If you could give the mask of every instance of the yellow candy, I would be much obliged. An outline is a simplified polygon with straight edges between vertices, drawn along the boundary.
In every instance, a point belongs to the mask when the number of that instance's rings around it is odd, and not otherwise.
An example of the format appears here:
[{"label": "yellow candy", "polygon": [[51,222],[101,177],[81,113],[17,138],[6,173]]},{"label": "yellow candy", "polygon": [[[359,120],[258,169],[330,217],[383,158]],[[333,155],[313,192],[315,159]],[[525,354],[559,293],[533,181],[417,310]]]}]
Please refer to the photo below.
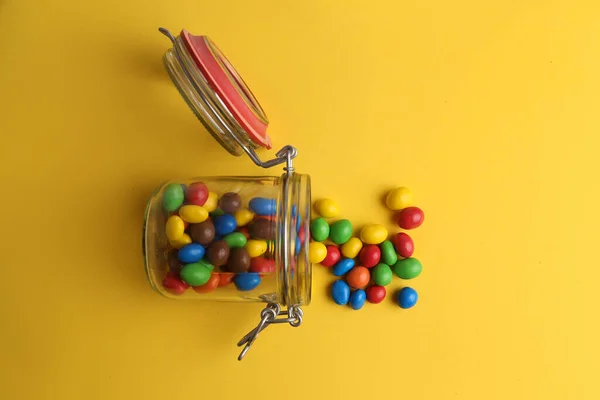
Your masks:
[{"label": "yellow candy", "polygon": [[318,214],[325,218],[333,218],[339,216],[340,212],[338,204],[334,201],[330,199],[322,199],[315,204],[315,208]]},{"label": "yellow candy", "polygon": [[179,216],[185,221],[191,223],[200,223],[204,221],[208,218],[208,211],[204,207],[196,205],[183,205],[179,210]]},{"label": "yellow candy", "polygon": [[392,210],[400,210],[408,207],[413,204],[413,193],[407,188],[403,187],[399,187],[389,192],[386,198],[386,206]]},{"label": "yellow candy", "polygon": [[192,239],[191,238],[188,234],[184,233],[179,239],[174,240],[170,240],[169,242],[172,247],[176,249],[179,249],[183,247],[188,244],[192,243]]},{"label": "yellow candy", "polygon": [[344,257],[352,259],[357,257],[359,253],[363,246],[362,241],[356,237],[352,237],[345,243],[341,247],[341,252]]},{"label": "yellow candy", "polygon": [[267,248],[267,242],[263,240],[259,240],[249,239],[246,244],[245,247],[250,257],[252,258],[260,256],[266,252]]},{"label": "yellow candy", "polygon": [[311,242],[309,245],[309,261],[312,263],[319,263],[324,260],[327,254],[327,249],[324,243],[318,242]]},{"label": "yellow candy", "polygon": [[165,230],[167,238],[171,241],[179,240],[184,234],[185,226],[183,219],[176,215],[171,215],[167,220]]},{"label": "yellow candy", "polygon": [[234,214],[235,219],[237,223],[237,226],[240,227],[244,226],[250,223],[254,217],[254,213],[247,208],[239,208]]},{"label": "yellow candy", "polygon": [[386,240],[388,235],[387,229],[382,225],[376,224],[371,225],[367,225],[362,229],[360,234],[360,238],[364,243],[369,244],[379,244]]},{"label": "yellow candy", "polygon": [[209,192],[207,199],[204,205],[203,204],[204,209],[210,213],[216,209],[218,204],[218,195],[214,192]]}]

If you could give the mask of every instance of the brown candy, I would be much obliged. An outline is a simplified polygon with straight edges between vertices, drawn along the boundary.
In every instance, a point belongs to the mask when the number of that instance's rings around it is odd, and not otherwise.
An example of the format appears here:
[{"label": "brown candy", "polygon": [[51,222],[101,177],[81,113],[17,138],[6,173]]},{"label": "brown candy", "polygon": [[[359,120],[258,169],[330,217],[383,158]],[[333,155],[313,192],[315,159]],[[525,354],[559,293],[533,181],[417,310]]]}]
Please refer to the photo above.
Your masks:
[{"label": "brown candy", "polygon": [[240,273],[243,272],[247,272],[250,266],[250,257],[246,249],[242,247],[238,248],[235,248],[231,250],[227,264],[227,270],[230,272]]},{"label": "brown candy", "polygon": [[240,195],[234,192],[229,192],[224,194],[223,194],[219,200],[219,208],[225,212],[231,214],[238,210],[241,206],[242,201]]},{"label": "brown candy", "polygon": [[257,239],[270,240],[274,240],[275,226],[274,222],[267,219],[260,218],[256,220],[250,224],[248,229],[251,237]]},{"label": "brown candy", "polygon": [[210,218],[204,221],[205,222],[195,224],[191,224],[189,229],[189,233],[193,242],[206,246],[210,244],[214,240],[215,234],[215,228],[213,223]]},{"label": "brown candy", "polygon": [[210,263],[216,267],[226,265],[230,256],[230,249],[226,242],[222,240],[220,240],[212,243],[207,249],[206,255]]},{"label": "brown candy", "polygon": [[169,271],[171,271],[179,275],[182,265],[182,264],[178,257],[178,250],[171,250],[168,254],[167,258],[169,267]]}]

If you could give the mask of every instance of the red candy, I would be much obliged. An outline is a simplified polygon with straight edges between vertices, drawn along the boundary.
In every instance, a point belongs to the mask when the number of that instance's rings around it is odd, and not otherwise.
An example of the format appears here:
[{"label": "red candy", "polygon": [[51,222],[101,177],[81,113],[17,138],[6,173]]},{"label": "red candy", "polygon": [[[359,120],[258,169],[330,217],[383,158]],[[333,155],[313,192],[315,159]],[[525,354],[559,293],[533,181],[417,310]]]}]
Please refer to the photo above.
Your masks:
[{"label": "red candy", "polygon": [[208,197],[208,189],[206,185],[202,182],[196,182],[191,184],[186,188],[185,197],[187,204],[190,204],[202,206],[205,204]]},{"label": "red candy", "polygon": [[359,259],[361,263],[364,267],[371,268],[378,264],[380,260],[381,254],[379,247],[376,245],[368,245],[363,248],[359,254]]},{"label": "red candy", "polygon": [[183,281],[179,277],[176,273],[172,272],[168,272],[162,282],[163,287],[170,293],[176,295],[180,295],[184,293],[188,289],[190,285]]},{"label": "red candy", "polygon": [[393,243],[397,253],[404,258],[408,258],[412,256],[414,252],[414,243],[411,237],[407,234],[403,232],[399,232],[401,233],[396,234],[393,239]]},{"label": "red candy", "polygon": [[299,230],[297,234],[298,238],[299,238],[302,245],[305,243],[306,233],[304,228],[304,224],[301,224]]},{"label": "red candy", "polygon": [[218,274],[219,278],[218,288],[219,287],[225,286],[227,285],[231,283],[232,283],[233,279],[235,276],[235,274],[233,273],[226,273],[222,272]]},{"label": "red candy", "polygon": [[407,207],[399,212],[397,218],[397,222],[400,227],[407,230],[417,228],[423,223],[424,219],[424,212],[420,208],[416,207]]},{"label": "red candy", "polygon": [[341,255],[339,250],[337,246],[333,245],[328,245],[326,246],[327,250],[327,254],[325,258],[320,264],[326,267],[331,267],[337,263],[340,259]]},{"label": "red candy", "polygon": [[246,227],[242,227],[237,229],[238,231],[239,232],[243,234],[246,238],[247,239],[251,238],[248,230]]},{"label": "red candy", "polygon": [[219,274],[213,273],[209,279],[204,285],[198,286],[193,286],[192,289],[198,293],[208,293],[213,291],[218,287],[220,280]]},{"label": "red candy", "polygon": [[274,272],[275,268],[275,260],[267,259],[263,257],[256,257],[251,259],[249,271],[257,273],[269,273]]},{"label": "red candy", "polygon": [[361,266],[354,266],[347,275],[346,278],[347,283],[352,287],[358,289],[362,289],[367,286],[370,280],[370,273],[368,268]]},{"label": "red candy", "polygon": [[374,285],[366,289],[366,294],[367,300],[371,303],[376,304],[380,303],[385,299],[386,295],[386,291],[385,287],[381,286]]}]

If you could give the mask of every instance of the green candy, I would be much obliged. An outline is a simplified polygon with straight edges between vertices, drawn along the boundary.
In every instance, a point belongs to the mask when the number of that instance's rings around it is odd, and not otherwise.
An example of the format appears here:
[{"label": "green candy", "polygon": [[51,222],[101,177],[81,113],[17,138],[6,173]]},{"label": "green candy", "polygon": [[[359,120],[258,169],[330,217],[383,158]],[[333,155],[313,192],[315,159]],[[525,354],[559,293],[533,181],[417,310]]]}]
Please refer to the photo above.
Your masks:
[{"label": "green candy", "polygon": [[336,222],[331,225],[330,229],[329,238],[336,244],[340,245],[344,243],[349,240],[352,235],[352,225],[350,221],[346,219],[344,219]]},{"label": "green candy", "polygon": [[166,211],[171,212],[175,211],[183,204],[184,198],[184,193],[183,188],[180,184],[176,183],[171,183],[164,188],[163,195],[163,205]]},{"label": "green candy", "polygon": [[214,269],[215,268],[213,264],[211,264],[208,260],[204,259],[203,259],[198,262],[198,263],[203,265],[207,268],[212,272]]},{"label": "green candy", "polygon": [[199,286],[203,285],[209,281],[211,275],[211,271],[202,261],[195,263],[187,264],[181,269],[180,274],[181,279],[187,283],[192,286]]},{"label": "green candy", "polygon": [[415,278],[421,274],[422,268],[422,264],[418,259],[410,257],[412,258],[400,259],[394,264],[393,269],[395,274],[402,279],[411,279]]},{"label": "green candy", "polygon": [[393,274],[391,268],[387,264],[381,263],[373,267],[372,274],[372,278],[376,285],[382,286],[386,286],[392,282]]},{"label": "green candy", "polygon": [[310,228],[311,238],[315,241],[320,242],[326,240],[330,233],[330,228],[328,224],[324,218],[320,217],[311,221]]},{"label": "green candy", "polygon": [[208,214],[212,217],[214,217],[221,216],[225,214],[225,213],[222,209],[218,208]]},{"label": "green candy", "polygon": [[234,232],[225,236],[223,239],[227,244],[230,248],[244,247],[246,245],[247,241],[247,240],[243,233],[239,232]]},{"label": "green candy", "polygon": [[387,240],[380,244],[381,256],[381,257],[384,263],[390,266],[395,264],[397,262],[398,258],[394,247],[391,241]]}]

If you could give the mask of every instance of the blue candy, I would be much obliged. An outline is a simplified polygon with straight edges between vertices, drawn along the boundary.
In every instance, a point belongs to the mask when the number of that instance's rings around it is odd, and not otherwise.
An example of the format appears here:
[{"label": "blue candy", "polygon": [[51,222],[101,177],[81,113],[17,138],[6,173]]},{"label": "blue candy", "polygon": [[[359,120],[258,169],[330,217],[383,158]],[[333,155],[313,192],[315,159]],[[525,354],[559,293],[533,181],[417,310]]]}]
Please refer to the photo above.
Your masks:
[{"label": "blue candy", "polygon": [[418,294],[413,288],[409,287],[405,287],[399,291],[397,295],[397,303],[401,308],[406,309],[413,307],[417,302],[418,298]]},{"label": "blue candy", "polygon": [[352,269],[355,265],[355,263],[353,259],[343,258],[336,263],[333,268],[333,274],[336,276],[342,276],[344,275]]},{"label": "blue candy", "polygon": [[258,273],[238,273],[234,278],[234,283],[237,289],[241,291],[250,291],[257,287],[261,283],[261,278]]},{"label": "blue candy", "polygon": [[332,297],[335,303],[339,305],[343,305],[347,304],[350,298],[350,287],[344,280],[338,280],[333,283],[332,287],[331,292]]},{"label": "blue candy", "polygon": [[200,261],[203,257],[205,253],[205,249],[201,244],[191,243],[181,248],[178,252],[178,257],[181,262],[186,263],[194,263]]},{"label": "blue candy", "polygon": [[361,309],[364,305],[366,300],[366,294],[364,290],[360,289],[359,289],[355,291],[350,295],[349,303],[352,309],[357,310]]},{"label": "blue candy", "polygon": [[215,232],[217,235],[224,236],[235,231],[236,227],[237,227],[237,223],[234,216],[230,214],[225,214],[214,218],[213,222],[215,227]]},{"label": "blue candy", "polygon": [[301,249],[301,242],[299,237],[296,237],[295,244],[295,255],[299,254],[299,253]]},{"label": "blue candy", "polygon": [[258,197],[254,197],[249,202],[249,207],[254,213],[258,215],[265,216],[275,215],[277,210],[276,206],[276,202],[274,199],[270,199]]}]

